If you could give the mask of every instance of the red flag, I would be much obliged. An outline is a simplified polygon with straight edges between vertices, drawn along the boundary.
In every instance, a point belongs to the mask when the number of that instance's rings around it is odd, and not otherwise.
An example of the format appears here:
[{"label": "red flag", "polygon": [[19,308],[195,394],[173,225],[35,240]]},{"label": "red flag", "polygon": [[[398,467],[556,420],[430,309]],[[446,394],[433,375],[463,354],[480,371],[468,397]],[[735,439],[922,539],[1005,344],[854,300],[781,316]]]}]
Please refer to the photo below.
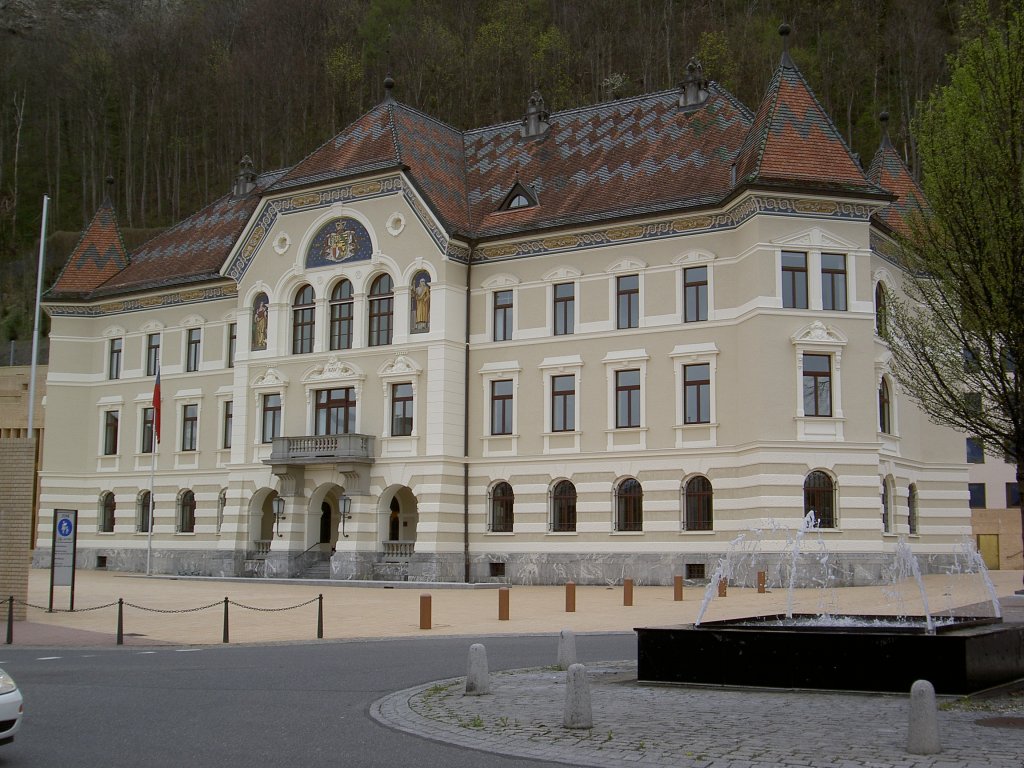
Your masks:
[{"label": "red flag", "polygon": [[154,435],[158,445],[160,441],[161,419],[161,405],[160,376],[160,369],[158,363],[157,368],[156,377],[153,394],[154,424]]}]

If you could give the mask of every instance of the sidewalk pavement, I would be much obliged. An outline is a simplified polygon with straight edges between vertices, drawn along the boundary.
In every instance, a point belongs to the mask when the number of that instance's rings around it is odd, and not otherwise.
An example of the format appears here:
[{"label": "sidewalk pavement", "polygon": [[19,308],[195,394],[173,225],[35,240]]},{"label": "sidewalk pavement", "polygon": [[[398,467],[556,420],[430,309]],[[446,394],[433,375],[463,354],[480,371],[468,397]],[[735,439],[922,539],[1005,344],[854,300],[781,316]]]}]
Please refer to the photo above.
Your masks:
[{"label": "sidewalk pavement", "polygon": [[[939,697],[940,755],[907,755],[908,695],[639,685],[634,660],[587,664],[594,719],[593,729],[571,730],[562,727],[566,675],[553,667],[492,673],[489,696],[463,696],[464,678],[434,682],[388,695],[371,706],[371,715],[385,725],[420,736],[483,751],[584,766],[644,765],[695,768],[766,768],[770,766],[892,768],[1020,768],[1024,763],[1024,698],[1020,689],[985,699]],[[226,596],[230,602],[230,639],[233,644],[316,641],[318,595],[323,595],[323,639],[456,635],[474,639],[497,634],[552,634],[552,663],[561,628],[582,632],[632,631],[634,627],[693,623],[707,597],[704,589],[686,588],[683,602],[674,602],[672,587],[634,587],[632,606],[624,606],[622,587],[576,586],[576,612],[566,613],[563,587],[510,587],[510,620],[499,621],[497,589],[398,584],[379,587],[346,583],[151,577],[96,571],[76,573],[75,612],[67,612],[70,589],[55,588],[54,613],[47,613],[49,571],[31,572],[28,619],[13,623],[14,646],[114,646],[118,599],[124,599],[124,643],[128,646],[220,644]],[[794,612],[921,613],[921,599],[915,584],[898,586],[795,591]],[[953,610],[974,615],[994,615],[990,592],[978,576],[926,576],[929,606],[935,615]],[[708,600],[705,621],[784,612],[790,599],[786,592],[730,588],[726,597]],[[1021,571],[991,573],[1004,620],[1024,622],[1024,596],[1013,595],[1021,584]],[[420,603],[422,594],[431,595],[432,629],[420,629]]]}]

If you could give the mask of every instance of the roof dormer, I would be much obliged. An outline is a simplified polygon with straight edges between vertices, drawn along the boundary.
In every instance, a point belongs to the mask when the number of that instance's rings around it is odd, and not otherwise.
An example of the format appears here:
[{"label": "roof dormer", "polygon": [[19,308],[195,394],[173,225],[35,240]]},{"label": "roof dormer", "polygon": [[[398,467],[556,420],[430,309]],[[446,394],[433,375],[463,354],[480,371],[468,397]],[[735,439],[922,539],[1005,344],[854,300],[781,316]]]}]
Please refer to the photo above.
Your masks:
[{"label": "roof dormer", "polygon": [[526,114],[522,121],[521,138],[531,138],[544,135],[549,129],[549,114],[546,110],[544,100],[539,90],[534,90],[529,99]]},{"label": "roof dormer", "polygon": [[694,109],[704,104],[709,97],[708,82],[704,75],[702,65],[696,59],[691,58],[687,66],[687,75],[680,84],[681,94],[679,98],[679,107],[685,110]]}]

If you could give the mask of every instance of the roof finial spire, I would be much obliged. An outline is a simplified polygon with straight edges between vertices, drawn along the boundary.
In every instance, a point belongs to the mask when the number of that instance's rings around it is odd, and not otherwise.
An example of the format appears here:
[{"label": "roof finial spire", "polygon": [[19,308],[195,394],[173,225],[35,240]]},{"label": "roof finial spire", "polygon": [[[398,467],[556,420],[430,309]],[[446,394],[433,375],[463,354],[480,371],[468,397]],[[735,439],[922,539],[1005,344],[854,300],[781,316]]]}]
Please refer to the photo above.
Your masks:
[{"label": "roof finial spire", "polygon": [[879,121],[881,124],[881,139],[880,144],[882,148],[892,147],[888,129],[889,114],[887,110],[883,110],[879,115]]},{"label": "roof finial spire", "polygon": [[114,178],[112,174],[109,173],[105,178],[104,202],[108,204],[112,203],[112,194],[114,183]]},{"label": "roof finial spire", "polygon": [[789,52],[789,36],[791,32],[790,24],[782,23],[778,29],[779,35],[782,37],[783,49],[780,65],[783,67],[792,68],[797,68]]},{"label": "roof finial spire", "polygon": [[393,102],[392,91],[395,85],[395,81],[392,76],[390,70],[386,74],[384,81],[385,95],[385,102]]}]

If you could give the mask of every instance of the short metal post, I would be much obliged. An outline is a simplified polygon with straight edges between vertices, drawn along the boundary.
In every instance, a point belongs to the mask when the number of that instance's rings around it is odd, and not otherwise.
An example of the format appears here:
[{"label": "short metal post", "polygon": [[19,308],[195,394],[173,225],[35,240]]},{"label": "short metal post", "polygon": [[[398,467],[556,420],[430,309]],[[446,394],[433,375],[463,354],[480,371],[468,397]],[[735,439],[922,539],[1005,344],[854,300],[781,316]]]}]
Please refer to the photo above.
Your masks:
[{"label": "short metal post", "polygon": [[14,596],[10,595],[8,602],[7,622],[6,637],[6,644],[13,644],[13,631],[14,609]]},{"label": "short metal post", "polygon": [[420,595],[420,611],[419,628],[422,630],[430,630],[432,625],[431,616],[431,596],[428,592]]},{"label": "short metal post", "polygon": [[117,629],[116,640],[116,645],[123,645],[123,598],[119,598],[118,601]]},{"label": "short metal post", "polygon": [[717,585],[718,591],[718,597],[723,598],[727,597],[727,581],[724,577],[720,577]]},{"label": "short metal post", "polygon": [[677,574],[674,578],[674,601],[683,601],[683,577]]},{"label": "short metal post", "polygon": [[628,578],[623,580],[623,605],[628,607],[633,605],[633,580]]},{"label": "short metal post", "polygon": [[509,588],[505,587],[501,587],[498,591],[498,617],[499,621],[509,621],[510,597]]},{"label": "short metal post", "polygon": [[222,642],[226,644],[229,643],[229,600],[226,596],[224,599],[223,616],[223,637]]},{"label": "short metal post", "polygon": [[757,592],[761,594],[766,593],[766,571],[758,571],[757,576]]},{"label": "short metal post", "polygon": [[322,593],[318,595],[318,607],[317,630],[317,639],[323,639],[323,597]]},{"label": "short metal post", "polygon": [[565,584],[565,612],[575,612],[576,609],[575,604],[575,588],[576,586],[574,582],[570,581]]}]

